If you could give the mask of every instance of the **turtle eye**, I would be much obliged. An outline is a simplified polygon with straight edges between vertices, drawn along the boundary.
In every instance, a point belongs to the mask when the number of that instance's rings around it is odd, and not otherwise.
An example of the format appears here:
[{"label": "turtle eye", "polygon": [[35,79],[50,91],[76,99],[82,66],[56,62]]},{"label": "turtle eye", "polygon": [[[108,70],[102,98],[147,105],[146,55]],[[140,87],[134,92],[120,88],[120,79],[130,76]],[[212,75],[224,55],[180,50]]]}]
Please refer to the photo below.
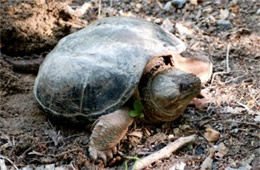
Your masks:
[{"label": "turtle eye", "polygon": [[180,91],[182,92],[188,90],[191,86],[190,85],[185,83],[181,83],[180,86]]}]

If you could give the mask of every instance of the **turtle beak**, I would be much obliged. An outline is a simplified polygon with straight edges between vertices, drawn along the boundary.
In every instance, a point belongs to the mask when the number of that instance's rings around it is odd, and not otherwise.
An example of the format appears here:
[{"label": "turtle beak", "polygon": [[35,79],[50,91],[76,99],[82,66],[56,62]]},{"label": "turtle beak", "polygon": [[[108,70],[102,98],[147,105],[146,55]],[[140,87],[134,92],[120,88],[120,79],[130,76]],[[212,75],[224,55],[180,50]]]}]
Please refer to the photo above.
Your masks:
[{"label": "turtle beak", "polygon": [[179,89],[181,96],[186,97],[188,96],[192,98],[196,97],[200,92],[201,82],[199,78],[193,74],[187,73],[183,73],[183,80],[181,77],[181,80],[179,84]]},{"label": "turtle beak", "polygon": [[167,113],[170,113],[171,111],[176,109],[176,107],[186,107],[187,104],[195,97],[200,93],[201,82],[199,78],[193,74],[182,71],[174,68],[170,68],[161,72],[154,77],[152,83],[152,94],[154,102],[159,108]]}]

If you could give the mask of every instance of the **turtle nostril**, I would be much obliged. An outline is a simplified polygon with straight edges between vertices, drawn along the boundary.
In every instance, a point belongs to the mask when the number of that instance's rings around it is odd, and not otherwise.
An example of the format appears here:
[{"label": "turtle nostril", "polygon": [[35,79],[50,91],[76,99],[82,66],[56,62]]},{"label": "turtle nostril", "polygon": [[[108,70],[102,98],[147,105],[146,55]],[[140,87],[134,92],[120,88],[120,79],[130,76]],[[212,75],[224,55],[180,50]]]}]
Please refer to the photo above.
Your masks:
[{"label": "turtle nostril", "polygon": [[190,85],[189,84],[181,83],[180,86],[180,90],[181,92],[189,89],[190,87]]}]

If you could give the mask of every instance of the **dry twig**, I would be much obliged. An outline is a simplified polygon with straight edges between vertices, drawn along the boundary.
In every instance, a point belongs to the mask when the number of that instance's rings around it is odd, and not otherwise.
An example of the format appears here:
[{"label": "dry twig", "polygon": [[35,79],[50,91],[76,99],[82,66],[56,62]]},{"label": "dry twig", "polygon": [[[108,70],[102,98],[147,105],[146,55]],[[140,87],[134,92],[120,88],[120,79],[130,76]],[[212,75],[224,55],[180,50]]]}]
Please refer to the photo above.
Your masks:
[{"label": "dry twig", "polygon": [[212,75],[211,84],[212,84],[216,76],[216,75],[225,74],[229,74],[230,73],[229,60],[230,45],[231,44],[228,44],[226,54],[226,71],[220,72],[216,72]]},{"label": "dry twig", "polygon": [[210,148],[209,152],[210,152],[209,156],[205,159],[201,165],[201,166],[200,170],[203,170],[212,169],[213,158],[215,153],[215,150],[212,148]]},{"label": "dry twig", "polygon": [[222,122],[227,123],[235,123],[248,125],[255,126],[255,127],[260,129],[260,126],[256,124],[249,122],[236,121],[232,120],[219,120],[217,121],[213,121],[215,122],[219,122],[224,123]]},{"label": "dry twig", "polygon": [[190,143],[195,141],[197,137],[196,135],[192,135],[187,137],[182,137],[173,142],[170,143],[166,146],[160,150],[150,155],[139,160],[135,165],[136,166],[132,168],[135,170],[139,170],[144,168],[156,161],[165,158],[170,157],[172,153],[173,152]]},{"label": "dry twig", "polygon": [[158,0],[156,0],[157,5],[161,8],[159,9],[163,9],[163,7],[160,1]]},{"label": "dry twig", "polygon": [[0,155],[0,158],[3,159],[7,160],[10,164],[11,163],[12,166],[17,170],[18,170],[18,167],[12,162],[14,161],[12,161],[8,158],[2,155]]},{"label": "dry twig", "polygon": [[73,149],[71,150],[70,150],[63,152],[59,154],[53,155],[54,158],[55,156],[55,158],[64,156],[66,154],[78,151],[81,151],[81,149]]},{"label": "dry twig", "polygon": [[99,0],[99,4],[98,13],[98,19],[100,19],[101,15],[102,1],[103,0]]},{"label": "dry twig", "polygon": [[226,69],[228,74],[230,72],[229,61],[229,56],[230,48],[230,44],[228,44],[226,54]]}]

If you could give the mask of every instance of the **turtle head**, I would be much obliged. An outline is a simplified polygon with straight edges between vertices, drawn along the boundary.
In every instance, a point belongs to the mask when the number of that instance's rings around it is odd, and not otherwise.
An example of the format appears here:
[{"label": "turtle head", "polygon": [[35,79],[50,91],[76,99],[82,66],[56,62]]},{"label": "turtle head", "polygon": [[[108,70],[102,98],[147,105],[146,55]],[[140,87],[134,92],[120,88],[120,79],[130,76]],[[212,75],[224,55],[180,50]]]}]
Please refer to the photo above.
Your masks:
[{"label": "turtle head", "polygon": [[193,74],[182,71],[172,67],[159,72],[154,75],[144,75],[141,81],[141,86],[139,87],[140,95],[144,108],[145,117],[151,122],[171,121],[177,119],[182,113],[191,100],[195,97],[199,95],[201,86],[201,82],[199,78]]}]

